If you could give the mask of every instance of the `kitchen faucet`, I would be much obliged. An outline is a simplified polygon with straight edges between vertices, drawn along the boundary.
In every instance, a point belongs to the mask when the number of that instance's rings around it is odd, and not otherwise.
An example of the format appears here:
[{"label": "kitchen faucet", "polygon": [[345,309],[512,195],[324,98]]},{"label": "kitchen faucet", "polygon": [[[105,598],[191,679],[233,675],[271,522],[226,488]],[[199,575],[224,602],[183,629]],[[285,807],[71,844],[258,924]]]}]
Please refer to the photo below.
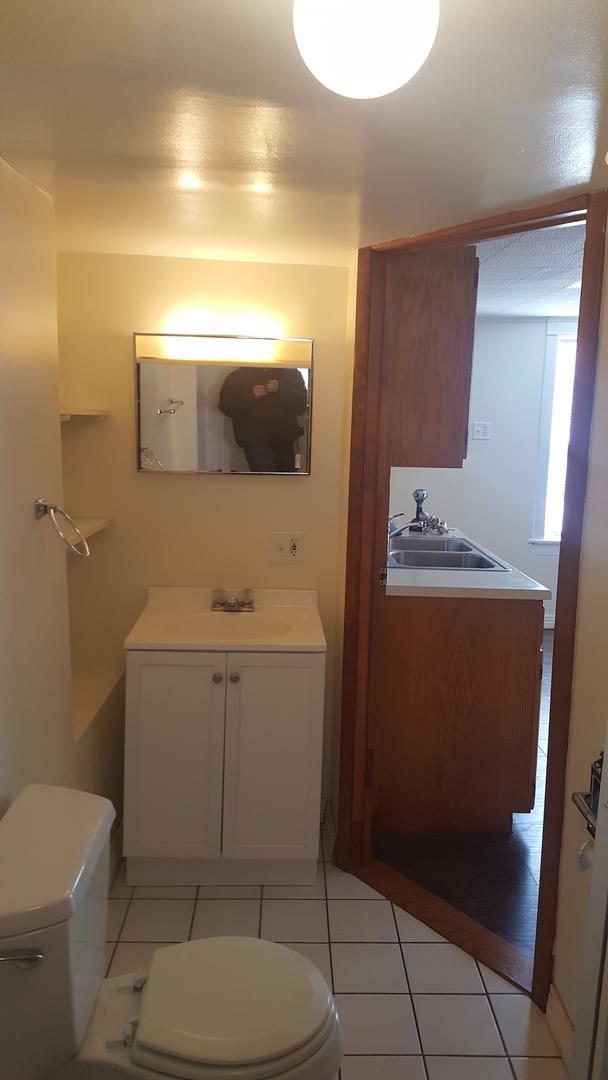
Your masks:
[{"label": "kitchen faucet", "polygon": [[[412,493],[416,504],[416,512],[414,518],[400,528],[391,533],[391,539],[401,536],[406,532],[411,531],[415,531],[425,534],[431,531],[443,534],[447,532],[447,523],[438,517],[430,515],[423,509],[423,504],[428,497],[429,493],[426,489],[418,488]],[[402,516],[402,514],[395,514],[390,520],[397,517]]]}]

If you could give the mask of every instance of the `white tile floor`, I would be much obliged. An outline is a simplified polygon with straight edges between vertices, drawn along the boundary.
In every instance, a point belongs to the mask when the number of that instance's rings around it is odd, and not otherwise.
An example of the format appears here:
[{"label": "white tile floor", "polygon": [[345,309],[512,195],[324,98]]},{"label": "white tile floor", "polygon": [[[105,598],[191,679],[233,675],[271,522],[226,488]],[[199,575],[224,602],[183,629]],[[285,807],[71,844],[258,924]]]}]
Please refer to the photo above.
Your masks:
[{"label": "white tile floor", "polygon": [[[329,858],[320,864],[317,884],[305,887],[173,887],[169,888],[127,887],[121,867],[110,892],[108,932],[108,975],[147,970],[153,950],[168,943],[221,934],[259,936],[291,945],[318,966],[336,995],[345,1047],[341,1080],[566,1080],[566,1073],[542,1013],[514,987],[355,878],[339,870]],[[327,829],[323,838],[324,851],[331,852],[331,837]]]}]

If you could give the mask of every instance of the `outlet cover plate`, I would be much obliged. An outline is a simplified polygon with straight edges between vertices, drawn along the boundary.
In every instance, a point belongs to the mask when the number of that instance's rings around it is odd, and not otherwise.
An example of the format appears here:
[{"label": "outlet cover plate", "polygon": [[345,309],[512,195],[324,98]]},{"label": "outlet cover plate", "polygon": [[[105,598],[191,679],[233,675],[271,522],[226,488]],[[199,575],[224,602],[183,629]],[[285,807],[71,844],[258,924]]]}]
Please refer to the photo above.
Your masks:
[{"label": "outlet cover plate", "polygon": [[474,421],[472,424],[472,436],[473,440],[491,440],[491,422],[487,421]]},{"label": "outlet cover plate", "polygon": [[304,561],[304,535],[300,532],[286,532],[284,533],[272,533],[271,540],[271,561],[274,563],[299,563]]}]

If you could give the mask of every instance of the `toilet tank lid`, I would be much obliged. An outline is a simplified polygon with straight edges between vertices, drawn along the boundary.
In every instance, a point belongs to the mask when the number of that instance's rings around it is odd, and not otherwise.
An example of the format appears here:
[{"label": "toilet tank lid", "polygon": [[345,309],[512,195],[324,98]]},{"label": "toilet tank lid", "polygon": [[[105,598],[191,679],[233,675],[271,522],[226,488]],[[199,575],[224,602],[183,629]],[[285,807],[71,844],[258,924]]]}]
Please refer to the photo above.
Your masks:
[{"label": "toilet tank lid", "polygon": [[74,913],[108,837],[115,814],[112,804],[106,798],[70,789],[33,783],[22,790],[0,822],[0,939],[30,932],[67,920]]}]

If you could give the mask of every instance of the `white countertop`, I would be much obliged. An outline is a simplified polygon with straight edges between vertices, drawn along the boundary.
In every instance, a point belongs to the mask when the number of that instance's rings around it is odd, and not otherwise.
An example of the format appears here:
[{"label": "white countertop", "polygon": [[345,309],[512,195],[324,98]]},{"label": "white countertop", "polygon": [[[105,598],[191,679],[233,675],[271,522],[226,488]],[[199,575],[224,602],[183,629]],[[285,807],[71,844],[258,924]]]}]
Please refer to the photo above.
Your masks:
[{"label": "white countertop", "polygon": [[[212,589],[196,587],[149,587],[147,605],[126,639],[124,648],[132,650],[320,652],[326,652],[326,642],[317,606],[318,596],[315,590],[288,590],[254,589],[255,612],[211,612]],[[240,588],[227,588],[226,592],[239,594]]]},{"label": "white countertop", "polygon": [[447,535],[469,541],[479,550],[504,566],[507,570],[473,570],[422,568],[401,568],[387,567],[386,596],[418,596],[471,598],[549,600],[552,594],[549,589],[510,565],[501,557],[484,548],[475,540],[459,530],[450,528]]}]

